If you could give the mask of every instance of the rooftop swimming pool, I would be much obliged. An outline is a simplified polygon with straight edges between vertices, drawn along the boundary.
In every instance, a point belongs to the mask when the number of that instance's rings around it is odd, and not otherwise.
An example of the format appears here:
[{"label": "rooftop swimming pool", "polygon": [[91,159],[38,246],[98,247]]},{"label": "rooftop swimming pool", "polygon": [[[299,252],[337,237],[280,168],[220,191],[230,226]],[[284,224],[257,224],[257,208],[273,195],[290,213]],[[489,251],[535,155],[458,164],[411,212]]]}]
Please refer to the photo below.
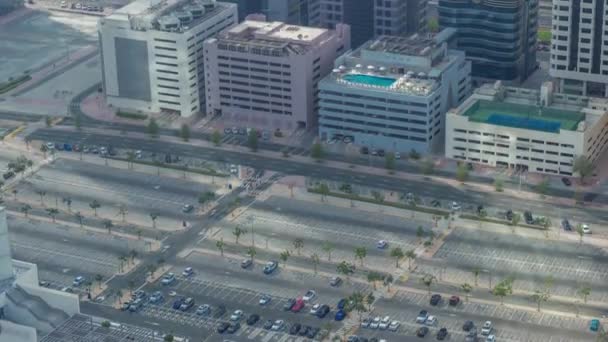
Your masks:
[{"label": "rooftop swimming pool", "polygon": [[376,76],[372,75],[356,74],[347,74],[342,77],[344,81],[369,85],[375,86],[386,87],[390,87],[394,82],[395,84],[396,79],[387,77]]}]

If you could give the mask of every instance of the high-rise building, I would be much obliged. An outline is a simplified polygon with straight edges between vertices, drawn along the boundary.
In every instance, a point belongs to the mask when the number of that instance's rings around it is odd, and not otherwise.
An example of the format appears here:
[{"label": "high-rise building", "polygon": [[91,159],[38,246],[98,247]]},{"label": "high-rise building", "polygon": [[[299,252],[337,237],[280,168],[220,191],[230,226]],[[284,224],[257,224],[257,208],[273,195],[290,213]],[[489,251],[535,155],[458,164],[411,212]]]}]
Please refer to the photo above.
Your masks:
[{"label": "high-rise building", "polygon": [[428,153],[442,148],[445,113],[451,108],[458,105],[470,95],[471,83],[470,76],[471,68],[462,51],[449,50],[445,41],[454,30],[449,29],[432,38],[416,35],[409,37],[381,36],[364,44],[359,48],[338,58],[333,72],[320,82],[319,134],[323,140],[336,138],[347,137],[357,146],[365,146],[373,150],[381,150],[404,153],[414,150],[420,153]]},{"label": "high-rise building", "polygon": [[319,18],[319,0],[263,0],[262,7],[262,13],[266,15],[268,21],[274,21],[283,22],[289,24],[307,26],[317,26]]},{"label": "high-rise building", "polygon": [[320,27],[332,28],[338,23],[345,23],[351,26],[352,38],[352,46],[356,47],[378,35],[409,35],[426,30],[426,18],[427,0],[318,0],[320,4],[320,12],[319,23]]},{"label": "high-rise building", "polygon": [[206,62],[205,67],[207,106],[207,113],[224,116],[226,120],[246,122],[249,127],[284,128],[288,129],[307,128],[316,125],[317,89],[318,82],[331,71],[335,58],[350,48],[350,31],[348,25],[339,24],[335,30],[290,25],[279,22],[265,22],[263,16],[252,17],[238,25],[223,31],[214,38],[207,40],[204,45]]},{"label": "high-rise building", "polygon": [[563,93],[608,97],[608,0],[553,0],[552,41],[550,69],[550,75],[558,80],[558,87]]},{"label": "high-rise building", "polygon": [[538,20],[538,0],[438,0],[439,23],[441,28],[451,27],[457,29],[456,47],[466,52],[466,56],[472,63],[472,73],[474,78],[484,80],[501,80],[513,82],[522,82],[537,68],[536,55]]},{"label": "high-rise building", "polygon": [[238,11],[239,21],[242,21],[248,14],[262,13],[263,9],[263,4],[265,0],[222,0],[222,2],[233,3],[237,5]]},{"label": "high-rise building", "polygon": [[207,0],[136,0],[99,21],[99,38],[101,47],[103,87],[107,103],[118,108],[138,111],[175,113],[185,118],[204,110],[205,105],[204,86],[204,71],[203,41],[220,31],[237,23],[237,5]]}]

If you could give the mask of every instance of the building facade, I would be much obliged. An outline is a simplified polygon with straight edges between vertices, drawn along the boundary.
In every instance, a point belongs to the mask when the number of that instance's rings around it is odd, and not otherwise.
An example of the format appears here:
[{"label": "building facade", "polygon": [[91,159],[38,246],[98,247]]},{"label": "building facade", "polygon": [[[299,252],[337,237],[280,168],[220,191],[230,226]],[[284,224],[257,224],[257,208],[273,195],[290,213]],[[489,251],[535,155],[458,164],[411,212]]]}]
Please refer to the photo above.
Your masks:
[{"label": "building facade", "polygon": [[320,84],[319,134],[323,140],[338,137],[350,137],[355,145],[368,147],[373,150],[381,150],[404,153],[413,150],[424,154],[443,147],[444,116],[448,109],[459,104],[470,95],[470,62],[466,61],[463,52],[449,50],[446,43],[439,38],[447,35],[443,34],[434,38],[382,36],[366,43],[358,49],[344,55],[336,60],[335,69]]},{"label": "building facade", "polygon": [[320,5],[319,27],[332,28],[339,23],[345,23],[352,27],[352,46],[357,47],[376,36],[381,35],[409,35],[426,30],[427,6],[427,0],[318,0]]},{"label": "building facade", "polygon": [[265,0],[222,0],[222,2],[237,4],[239,22],[243,20],[246,16],[251,14],[262,13],[264,8],[263,5]]},{"label": "building facade", "polygon": [[466,52],[467,57],[472,63],[472,73],[474,78],[482,81],[491,80],[500,80],[514,82],[523,82],[537,67],[536,55],[538,20],[538,0],[499,0],[495,1],[481,0],[438,0],[439,23],[441,28],[449,27],[457,29],[456,47]]},{"label": "building facade", "polygon": [[224,116],[228,120],[246,121],[250,127],[281,128],[289,129],[306,128],[316,125],[317,99],[317,87],[320,80],[331,71],[333,62],[338,55],[350,49],[350,31],[348,25],[338,25],[335,30],[297,26],[276,22],[265,22],[261,16],[252,20],[248,20],[219,34],[214,38],[207,40],[204,45],[205,55],[208,61],[205,65],[207,101],[207,113]]},{"label": "building facade", "polygon": [[103,87],[107,103],[120,109],[150,112],[176,113],[183,117],[189,117],[205,109],[204,85],[204,68],[203,41],[224,29],[237,23],[237,5],[205,0],[137,0],[99,21],[99,38],[101,47]]},{"label": "building facade", "polygon": [[498,82],[494,84],[487,84],[476,90],[474,94],[460,106],[449,111],[447,117],[445,156],[449,158],[498,167],[515,168],[534,172],[572,176],[575,158],[583,156],[594,162],[605,149],[608,142],[608,99],[569,95],[553,92],[553,84],[545,83],[539,91],[520,88],[506,87]]},{"label": "building facade", "polygon": [[604,0],[553,0],[552,38],[550,75],[557,79],[558,86],[561,92],[572,94],[608,97],[608,1]]},{"label": "building facade", "polygon": [[321,0],[263,0],[262,7],[262,12],[269,21],[276,21],[294,25],[309,26],[318,26],[319,22],[319,4]]}]

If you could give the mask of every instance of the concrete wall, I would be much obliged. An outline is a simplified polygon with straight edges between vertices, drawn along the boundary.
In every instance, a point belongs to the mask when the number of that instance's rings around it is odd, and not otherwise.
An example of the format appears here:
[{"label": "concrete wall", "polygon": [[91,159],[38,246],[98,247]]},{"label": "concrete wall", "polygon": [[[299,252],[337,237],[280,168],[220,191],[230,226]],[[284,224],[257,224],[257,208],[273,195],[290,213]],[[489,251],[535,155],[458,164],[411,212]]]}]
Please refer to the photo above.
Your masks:
[{"label": "concrete wall", "polygon": [[4,320],[0,320],[0,342],[37,342],[37,333],[35,328],[27,326],[16,324],[12,322]]},{"label": "concrete wall", "polygon": [[80,313],[79,300],[78,295],[42,287],[36,286],[25,286],[21,285],[22,289],[29,294],[33,296],[38,296],[53,308],[61,310],[70,316]]}]

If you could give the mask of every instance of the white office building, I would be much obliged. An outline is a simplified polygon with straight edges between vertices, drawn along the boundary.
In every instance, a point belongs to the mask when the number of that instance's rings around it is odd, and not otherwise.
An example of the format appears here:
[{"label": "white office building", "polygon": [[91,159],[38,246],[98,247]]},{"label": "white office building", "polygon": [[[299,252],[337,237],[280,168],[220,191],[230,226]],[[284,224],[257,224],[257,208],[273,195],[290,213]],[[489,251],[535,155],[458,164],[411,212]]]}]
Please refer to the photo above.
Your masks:
[{"label": "white office building", "polygon": [[560,92],[579,95],[608,97],[608,2],[604,0],[587,0],[581,1],[559,0],[553,0],[552,39],[550,66],[550,75],[557,79]]},{"label": "white office building", "polygon": [[473,95],[460,106],[449,111],[447,115],[446,140],[445,154],[448,158],[498,167],[513,168],[548,174],[572,175],[574,160],[580,156],[584,156],[594,162],[605,149],[608,142],[608,99],[553,93],[553,83],[546,82],[539,91],[504,86],[498,82],[494,84],[487,84],[476,90]]},{"label": "white office building", "polygon": [[444,114],[452,107],[458,105],[470,95],[470,81],[471,66],[462,52],[450,50],[445,41],[454,31],[448,30],[433,37],[415,35],[410,37],[383,36],[365,43],[359,48],[338,58],[335,63],[333,72],[320,82],[319,134],[323,140],[350,136],[356,145],[372,149],[404,153],[414,150],[424,154],[443,147]]},{"label": "white office building", "polygon": [[128,110],[157,113],[173,113],[187,118],[205,109],[204,82],[204,68],[203,41],[220,31],[237,23],[238,19],[236,5],[208,0],[136,0],[99,21],[99,38],[101,47],[103,87],[107,103],[117,108]]}]

